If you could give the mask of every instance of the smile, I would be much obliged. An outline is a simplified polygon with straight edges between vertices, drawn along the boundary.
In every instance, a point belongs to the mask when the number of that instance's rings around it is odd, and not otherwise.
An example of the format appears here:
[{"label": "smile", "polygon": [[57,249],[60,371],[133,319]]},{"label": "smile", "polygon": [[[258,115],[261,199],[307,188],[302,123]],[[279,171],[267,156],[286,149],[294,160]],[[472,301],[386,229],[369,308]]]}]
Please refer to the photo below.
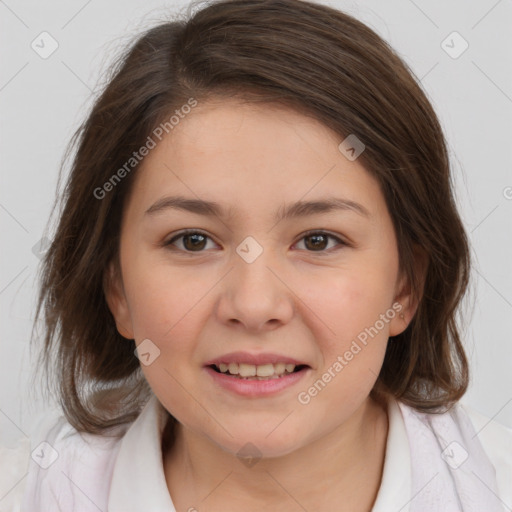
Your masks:
[{"label": "smile", "polygon": [[[298,365],[278,363],[274,364],[254,365],[239,363],[231,363],[226,366],[222,365],[223,373],[220,367],[214,364],[204,367],[204,369],[212,380],[213,385],[235,395],[253,399],[274,396],[286,389],[291,388],[302,380],[313,371],[312,368],[306,365]],[[265,373],[270,374],[271,369],[273,374],[264,376],[257,373]],[[232,367],[233,373],[230,372],[230,364],[236,364]]]},{"label": "smile", "polygon": [[245,363],[222,363],[218,364],[213,364],[209,367],[220,373],[241,379],[252,380],[262,380],[279,379],[294,372],[302,370],[307,365],[298,365],[287,363],[281,363],[256,365]]}]

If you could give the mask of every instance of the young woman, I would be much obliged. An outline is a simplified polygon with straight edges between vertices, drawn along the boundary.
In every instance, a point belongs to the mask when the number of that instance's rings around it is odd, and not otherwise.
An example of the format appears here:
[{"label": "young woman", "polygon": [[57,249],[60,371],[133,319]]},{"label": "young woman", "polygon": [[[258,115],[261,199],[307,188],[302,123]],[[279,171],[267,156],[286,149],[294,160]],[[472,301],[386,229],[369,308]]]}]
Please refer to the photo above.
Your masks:
[{"label": "young woman", "polygon": [[76,138],[77,149],[62,204],[59,224],[44,263],[40,307],[47,326],[43,364],[56,384],[64,414],[56,424],[46,426],[33,442],[22,497],[22,511],[262,511],[497,511],[512,507],[512,432],[463,408],[458,402],[468,386],[468,366],[455,317],[467,287],[470,264],[467,238],[453,199],[445,141],[436,114],[406,66],[380,37],[354,18],[324,5],[294,0],[226,0],[213,2],[183,22],[162,23],[141,36],[120,62]]}]

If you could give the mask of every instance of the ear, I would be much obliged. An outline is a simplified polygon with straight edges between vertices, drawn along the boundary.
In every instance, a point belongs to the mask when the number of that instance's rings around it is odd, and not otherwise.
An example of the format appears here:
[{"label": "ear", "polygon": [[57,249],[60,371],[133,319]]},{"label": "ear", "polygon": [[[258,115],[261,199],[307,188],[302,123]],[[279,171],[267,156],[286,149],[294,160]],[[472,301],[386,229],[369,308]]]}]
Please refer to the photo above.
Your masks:
[{"label": "ear", "polygon": [[401,272],[397,280],[396,290],[392,308],[397,313],[390,323],[389,336],[395,336],[405,331],[417,310],[421,298],[423,293],[428,266],[428,256],[424,250],[418,245],[413,245],[414,270],[419,286],[418,295],[414,297],[410,281],[405,273]]},{"label": "ear", "polygon": [[122,337],[129,339],[134,339],[131,317],[126,298],[120,268],[119,263],[111,260],[104,275],[103,285],[106,301],[115,321],[117,330]]}]

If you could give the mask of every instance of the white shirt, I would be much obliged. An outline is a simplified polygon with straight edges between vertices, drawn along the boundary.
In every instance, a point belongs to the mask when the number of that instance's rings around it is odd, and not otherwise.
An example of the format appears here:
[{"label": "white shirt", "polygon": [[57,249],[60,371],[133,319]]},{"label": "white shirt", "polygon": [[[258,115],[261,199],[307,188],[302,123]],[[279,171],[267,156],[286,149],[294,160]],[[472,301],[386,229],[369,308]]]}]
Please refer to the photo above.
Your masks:
[{"label": "white shirt", "polygon": [[[25,440],[15,449],[0,448],[0,512],[99,512],[176,512],[167,487],[162,463],[161,436],[168,414],[154,394],[136,420],[123,428],[124,435],[119,439],[77,433],[62,416],[50,429],[46,427],[29,442]],[[372,512],[409,511],[411,496],[411,457],[403,415],[397,402],[390,400],[388,408],[389,426],[382,480]],[[495,469],[499,495],[504,510],[512,510],[512,430],[486,418],[466,407],[462,406],[474,426],[484,450]],[[45,469],[34,461],[38,460],[43,467],[51,464]],[[189,506],[199,508],[198,502]]]}]

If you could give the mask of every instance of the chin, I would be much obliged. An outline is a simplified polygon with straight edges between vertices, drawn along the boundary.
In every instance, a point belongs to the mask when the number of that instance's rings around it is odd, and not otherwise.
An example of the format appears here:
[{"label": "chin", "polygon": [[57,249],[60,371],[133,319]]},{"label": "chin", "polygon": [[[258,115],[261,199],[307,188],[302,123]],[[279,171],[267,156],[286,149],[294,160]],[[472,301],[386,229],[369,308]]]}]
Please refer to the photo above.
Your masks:
[{"label": "chin", "polygon": [[252,462],[252,460],[256,461],[262,458],[275,458],[287,455],[295,451],[303,446],[303,440],[297,439],[290,437],[290,432],[283,430],[279,435],[275,432],[269,435],[270,429],[261,430],[249,429],[251,430],[244,429],[239,433],[232,432],[233,437],[226,436],[221,440],[217,440],[217,444],[225,451],[237,457],[243,462],[244,459],[248,459],[248,467]]}]

